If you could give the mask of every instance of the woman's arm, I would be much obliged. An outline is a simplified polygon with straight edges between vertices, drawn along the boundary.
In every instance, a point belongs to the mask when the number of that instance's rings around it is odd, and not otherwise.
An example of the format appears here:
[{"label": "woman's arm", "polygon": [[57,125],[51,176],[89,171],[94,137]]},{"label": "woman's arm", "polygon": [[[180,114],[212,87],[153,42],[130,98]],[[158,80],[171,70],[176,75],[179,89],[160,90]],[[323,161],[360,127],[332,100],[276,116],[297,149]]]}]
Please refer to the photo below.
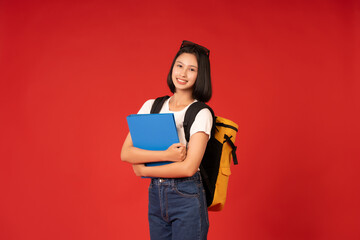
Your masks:
[{"label": "woman's arm", "polygon": [[134,164],[153,162],[166,161],[184,161],[186,154],[186,148],[183,144],[179,143],[174,144],[164,151],[155,151],[145,150],[134,147],[130,134],[128,134],[126,138],[122,147],[121,154],[121,160],[127,162]]},{"label": "woman's arm", "polygon": [[137,164],[133,165],[134,171],[137,176],[154,177],[168,178],[172,178],[189,177],[194,175],[198,169],[203,157],[207,144],[209,137],[209,135],[203,132],[197,132],[191,136],[188,146],[187,154],[185,160],[181,162],[177,162],[170,164],[160,166],[150,167],[146,167],[142,164]]}]

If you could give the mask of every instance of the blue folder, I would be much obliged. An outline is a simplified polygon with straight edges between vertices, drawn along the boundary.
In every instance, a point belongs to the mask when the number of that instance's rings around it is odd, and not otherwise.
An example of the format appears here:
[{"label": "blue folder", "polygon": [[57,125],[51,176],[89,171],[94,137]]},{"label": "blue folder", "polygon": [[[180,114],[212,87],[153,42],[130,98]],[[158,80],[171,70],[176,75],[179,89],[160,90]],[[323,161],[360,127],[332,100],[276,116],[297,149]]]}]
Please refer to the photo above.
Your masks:
[{"label": "blue folder", "polygon": [[[133,144],[133,146],[139,148],[147,150],[160,151],[167,150],[171,145],[175,143],[179,143],[179,139],[175,123],[174,114],[172,113],[163,113],[159,114],[134,114],[127,116],[127,120],[129,129]],[[156,166],[170,163],[172,162],[154,162],[150,163],[146,163],[145,166]]]}]

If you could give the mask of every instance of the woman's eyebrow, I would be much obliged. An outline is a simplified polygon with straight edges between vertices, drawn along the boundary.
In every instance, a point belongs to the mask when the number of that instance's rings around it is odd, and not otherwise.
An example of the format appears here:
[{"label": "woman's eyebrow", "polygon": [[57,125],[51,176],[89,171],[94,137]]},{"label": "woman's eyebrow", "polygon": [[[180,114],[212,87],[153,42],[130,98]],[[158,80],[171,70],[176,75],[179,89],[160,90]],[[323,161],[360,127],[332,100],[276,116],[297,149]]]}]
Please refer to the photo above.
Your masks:
[{"label": "woman's eyebrow", "polygon": [[[187,66],[187,65],[178,60],[176,62],[180,63],[186,66]],[[192,67],[199,68],[197,66],[193,65],[188,65]]]}]

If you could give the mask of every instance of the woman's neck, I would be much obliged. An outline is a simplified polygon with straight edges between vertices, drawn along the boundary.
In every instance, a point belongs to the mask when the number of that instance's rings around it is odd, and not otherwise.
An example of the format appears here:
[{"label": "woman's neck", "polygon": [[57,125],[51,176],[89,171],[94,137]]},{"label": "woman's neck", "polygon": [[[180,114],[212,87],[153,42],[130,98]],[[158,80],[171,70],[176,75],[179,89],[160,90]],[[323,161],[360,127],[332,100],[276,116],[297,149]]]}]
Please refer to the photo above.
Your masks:
[{"label": "woman's neck", "polygon": [[173,96],[171,98],[169,104],[170,110],[175,111],[179,111],[181,110],[190,104],[194,101],[194,97],[193,99],[192,94],[183,94],[175,92]]}]

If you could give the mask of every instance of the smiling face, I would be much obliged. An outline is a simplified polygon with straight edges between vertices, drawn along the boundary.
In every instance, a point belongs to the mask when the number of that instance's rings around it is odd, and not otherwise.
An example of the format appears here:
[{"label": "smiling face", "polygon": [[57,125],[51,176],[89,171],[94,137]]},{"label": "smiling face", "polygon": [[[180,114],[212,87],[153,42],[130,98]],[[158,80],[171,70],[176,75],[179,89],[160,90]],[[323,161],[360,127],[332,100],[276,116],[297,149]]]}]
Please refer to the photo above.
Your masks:
[{"label": "smiling face", "polygon": [[175,63],[172,70],[172,80],[176,90],[192,90],[193,87],[197,78],[198,72],[198,63],[195,55],[194,54],[186,53],[182,53],[175,61]]}]

